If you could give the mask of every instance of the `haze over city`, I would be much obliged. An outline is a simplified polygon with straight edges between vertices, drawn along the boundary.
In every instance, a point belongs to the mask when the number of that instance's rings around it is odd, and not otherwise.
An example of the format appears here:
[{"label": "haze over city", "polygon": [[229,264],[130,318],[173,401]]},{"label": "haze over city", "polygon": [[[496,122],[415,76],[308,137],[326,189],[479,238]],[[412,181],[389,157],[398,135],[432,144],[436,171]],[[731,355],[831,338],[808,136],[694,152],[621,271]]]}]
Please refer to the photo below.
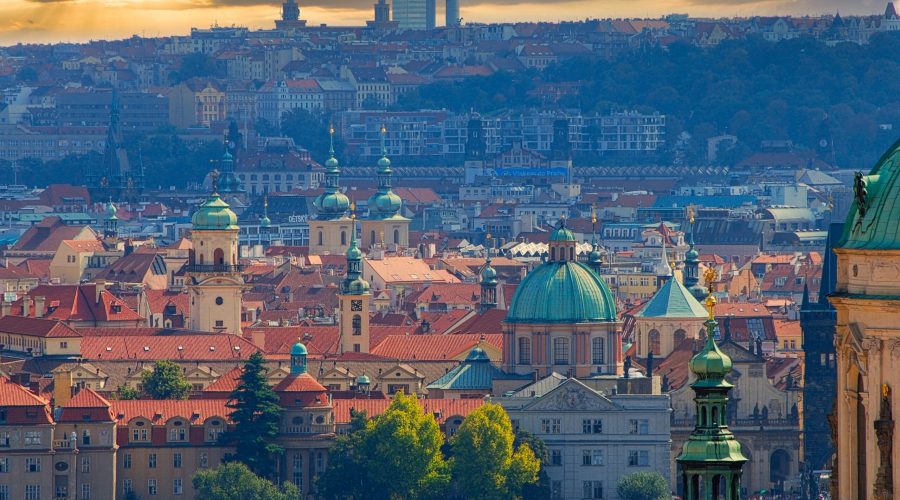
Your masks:
[{"label": "haze over city", "polygon": [[[0,44],[70,42],[128,37],[132,35],[161,36],[187,33],[191,27],[207,27],[214,23],[224,26],[235,24],[255,29],[269,26],[279,10],[279,2],[263,0],[4,0],[0,5]],[[520,1],[516,0],[462,1],[460,11],[464,22],[508,22],[578,20],[588,18],[648,17],[653,18],[672,13],[687,13],[695,17],[722,17],[788,15],[800,16],[840,13],[846,15],[862,15],[876,13],[883,9],[883,2],[876,0],[663,0],[651,2],[639,2],[632,0]],[[316,0],[311,2],[301,2],[302,15],[313,25],[324,23],[331,25],[360,25],[370,18],[372,0]],[[443,3],[438,2],[438,17],[443,15]]]}]

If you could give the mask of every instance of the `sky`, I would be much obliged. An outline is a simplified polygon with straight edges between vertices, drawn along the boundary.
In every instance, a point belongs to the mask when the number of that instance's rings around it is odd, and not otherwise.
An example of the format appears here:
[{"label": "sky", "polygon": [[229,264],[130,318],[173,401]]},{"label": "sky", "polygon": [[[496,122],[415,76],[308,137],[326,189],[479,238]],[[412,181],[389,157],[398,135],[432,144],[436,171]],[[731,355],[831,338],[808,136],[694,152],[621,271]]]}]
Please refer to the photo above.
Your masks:
[{"label": "sky", "polygon": [[[81,42],[90,40],[125,38],[135,34],[149,37],[189,33],[191,27],[206,28],[216,23],[220,26],[241,25],[253,29],[274,27],[273,20],[280,16],[280,0],[0,0],[0,46],[20,43]],[[460,0],[462,22],[558,21],[591,18],[642,17],[657,17],[670,13],[686,13],[696,17],[733,17],[763,15],[815,15],[838,12],[845,15],[882,13],[887,0],[543,0]],[[300,0],[301,17],[314,25],[360,25],[373,17],[372,5],[376,0]],[[438,25],[443,23],[443,0],[438,0]]]}]

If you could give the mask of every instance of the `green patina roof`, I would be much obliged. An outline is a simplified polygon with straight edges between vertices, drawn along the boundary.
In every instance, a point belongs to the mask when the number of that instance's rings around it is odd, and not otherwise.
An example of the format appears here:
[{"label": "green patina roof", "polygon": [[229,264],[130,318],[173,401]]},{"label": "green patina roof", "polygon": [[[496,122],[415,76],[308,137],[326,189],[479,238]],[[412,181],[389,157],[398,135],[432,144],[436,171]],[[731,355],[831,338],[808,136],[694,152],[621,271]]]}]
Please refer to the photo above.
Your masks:
[{"label": "green patina roof", "polygon": [[308,351],[304,344],[300,342],[296,342],[292,347],[290,353],[292,356],[297,355],[307,355]]},{"label": "green patina roof", "polygon": [[593,271],[583,263],[575,262],[547,262],[539,266],[527,274],[516,290],[505,320],[512,323],[557,323],[602,322],[616,321],[615,301],[606,283]]},{"label": "green patina roof", "polygon": [[733,386],[724,379],[730,372],[732,368],[732,360],[728,355],[721,351],[714,339],[714,332],[717,323],[713,320],[706,321],[707,329],[707,336],[705,346],[689,361],[689,368],[697,376],[697,380],[691,387],[696,388],[730,388]]},{"label": "green patina roof", "polygon": [[236,214],[230,208],[228,204],[220,197],[218,193],[212,193],[208,199],[202,204],[192,217],[192,228],[202,230],[238,230]]},{"label": "green patina roof", "polygon": [[688,440],[683,444],[682,452],[677,458],[678,462],[683,464],[687,462],[692,463],[729,463],[742,464],[748,460],[742,453],[740,443],[736,440],[731,432],[725,433],[716,433],[710,436],[696,435],[692,434]]},{"label": "green patina roof", "polygon": [[565,221],[566,220],[562,219],[559,227],[554,230],[549,237],[549,241],[553,242],[556,241],[576,241],[574,234],[570,230],[565,227]]},{"label": "green patina roof", "polygon": [[468,390],[485,389],[489,391],[492,387],[494,378],[502,378],[503,372],[492,364],[486,353],[481,348],[477,347],[470,352],[462,363],[444,375],[427,386],[428,389],[455,390]]},{"label": "green patina roof", "polygon": [[863,177],[866,189],[866,212],[864,216],[860,216],[858,201],[854,201],[848,214],[841,241],[835,246],[840,248],[900,250],[900,140],[892,145],[876,164],[869,175]]},{"label": "green patina roof", "polygon": [[693,318],[703,318],[707,317],[707,311],[687,289],[676,278],[670,278],[666,282],[639,312],[634,316],[639,317]]}]

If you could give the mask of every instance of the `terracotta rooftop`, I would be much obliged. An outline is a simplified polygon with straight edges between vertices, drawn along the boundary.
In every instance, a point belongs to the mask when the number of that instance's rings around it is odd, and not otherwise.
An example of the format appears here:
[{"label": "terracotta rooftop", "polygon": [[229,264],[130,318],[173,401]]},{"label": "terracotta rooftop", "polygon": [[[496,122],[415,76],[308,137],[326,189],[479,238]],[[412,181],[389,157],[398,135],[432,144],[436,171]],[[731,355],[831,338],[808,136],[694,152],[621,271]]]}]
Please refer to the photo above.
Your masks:
[{"label": "terracotta rooftop", "polygon": [[[434,415],[439,424],[444,424],[450,417],[459,417],[464,418],[472,412],[483,405],[484,401],[480,399],[420,399],[419,403],[424,407],[424,412]],[[335,420],[337,424],[346,424],[350,422],[351,416],[351,410],[366,412],[369,418],[375,417],[385,412],[392,402],[388,399],[334,399],[333,403]]]},{"label": "terracotta rooftop", "polygon": [[148,419],[155,425],[161,425],[173,417],[182,417],[190,421],[194,425],[203,424],[208,418],[217,417],[229,422],[229,416],[232,410],[227,407],[228,399],[195,399],[191,400],[117,400],[111,402],[112,413],[115,417],[118,426],[127,426],[128,422],[137,417],[142,417]]},{"label": "terracotta rooftop", "polygon": [[37,337],[50,338],[67,338],[80,337],[81,335],[69,326],[57,320],[39,318],[15,316],[4,316],[0,318],[0,332]]},{"label": "terracotta rooftop", "polygon": [[374,354],[390,358],[408,361],[415,360],[447,360],[452,359],[462,353],[471,349],[483,340],[493,345],[498,349],[502,349],[502,335],[497,334],[487,335],[469,334],[453,334],[451,335],[390,335],[370,351]]},{"label": "terracotta rooftop", "polygon": [[216,361],[245,360],[260,349],[247,340],[232,334],[198,334],[200,335],[136,336],[115,337],[109,336],[83,337],[81,344],[81,353],[83,358],[91,360],[133,360],[137,361],[178,360]]}]

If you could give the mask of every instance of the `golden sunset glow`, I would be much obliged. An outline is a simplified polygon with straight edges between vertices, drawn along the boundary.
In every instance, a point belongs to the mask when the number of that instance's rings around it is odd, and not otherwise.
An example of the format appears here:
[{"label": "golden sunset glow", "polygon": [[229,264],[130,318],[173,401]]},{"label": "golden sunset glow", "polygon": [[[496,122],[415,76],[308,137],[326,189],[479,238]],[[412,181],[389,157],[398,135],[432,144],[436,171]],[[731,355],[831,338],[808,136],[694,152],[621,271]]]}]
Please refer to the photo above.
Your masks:
[{"label": "golden sunset glow", "polygon": [[[273,21],[280,15],[280,2],[259,0],[1,0],[0,5],[0,44],[6,45],[24,42],[80,41],[128,37],[132,35],[157,36],[189,33],[190,27],[207,27],[214,24],[225,26],[235,24],[257,29],[273,27]],[[657,17],[670,13],[689,13],[693,16],[727,17],[761,15],[812,15],[839,11],[843,14],[867,14],[883,12],[884,4],[881,0],[661,0],[650,3],[639,3],[632,0],[586,0],[541,2],[508,0],[482,2],[462,0],[461,12],[464,22],[556,21],[616,17]],[[372,16],[372,0],[350,0],[305,2],[301,1],[301,16],[313,25],[361,25]],[[438,0],[438,24],[442,23],[444,3]]]}]

